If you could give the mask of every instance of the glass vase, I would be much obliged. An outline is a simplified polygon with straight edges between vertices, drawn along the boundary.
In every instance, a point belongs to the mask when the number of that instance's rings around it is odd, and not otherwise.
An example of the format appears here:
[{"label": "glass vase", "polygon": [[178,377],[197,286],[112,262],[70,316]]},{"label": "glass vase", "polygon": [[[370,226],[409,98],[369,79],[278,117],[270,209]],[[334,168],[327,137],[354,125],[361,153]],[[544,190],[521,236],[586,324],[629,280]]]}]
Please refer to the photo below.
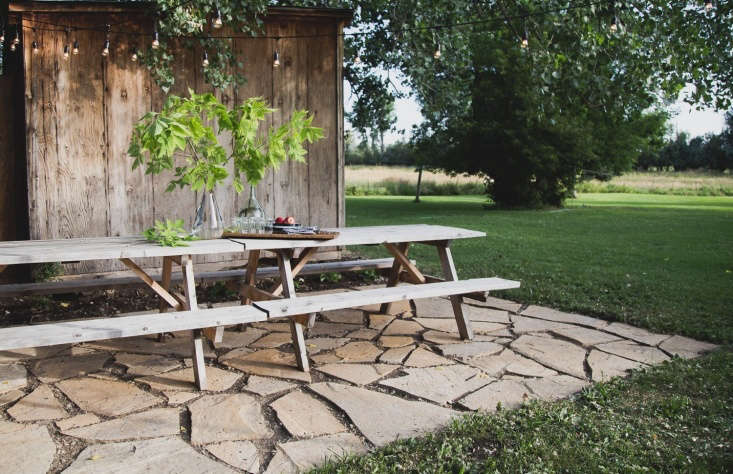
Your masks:
[{"label": "glass vase", "polygon": [[224,229],[224,222],[215,196],[212,191],[204,191],[194,219],[192,234],[200,239],[217,239],[222,236]]},{"label": "glass vase", "polygon": [[264,209],[256,198],[254,186],[250,186],[250,193],[248,201],[246,207],[240,211],[239,216],[244,217],[248,217],[267,218]]}]

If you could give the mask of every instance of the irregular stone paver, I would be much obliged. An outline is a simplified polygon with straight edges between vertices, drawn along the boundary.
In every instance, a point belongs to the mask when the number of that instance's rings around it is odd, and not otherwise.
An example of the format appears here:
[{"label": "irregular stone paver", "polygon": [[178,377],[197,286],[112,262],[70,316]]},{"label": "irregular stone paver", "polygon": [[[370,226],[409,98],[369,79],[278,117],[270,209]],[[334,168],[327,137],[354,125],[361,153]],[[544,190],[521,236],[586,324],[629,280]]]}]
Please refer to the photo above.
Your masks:
[{"label": "irregular stone paver", "polygon": [[460,359],[464,359],[472,357],[485,356],[496,354],[504,350],[504,347],[498,344],[491,342],[466,342],[463,344],[457,344],[441,345],[438,348],[444,356],[455,357]]},{"label": "irregular stone paver", "polygon": [[273,433],[262,413],[260,404],[250,395],[240,393],[236,394],[221,394],[205,396],[189,405],[192,426],[191,441],[193,445],[207,444],[222,441],[231,441],[261,439],[273,437]]},{"label": "irregular stone paver", "polygon": [[494,379],[484,374],[478,369],[462,365],[438,366],[437,367],[405,369],[407,375],[382,381],[380,385],[392,387],[419,397],[427,399],[440,404],[448,403],[493,381]]},{"label": "irregular stone paver", "polygon": [[236,468],[255,474],[259,472],[260,468],[260,461],[256,446],[250,441],[226,441],[221,443],[206,446],[206,450],[219,459]]},{"label": "irregular stone paver", "polygon": [[6,351],[0,351],[0,364],[5,364],[34,359],[51,357],[69,349],[71,346],[68,344],[61,344],[63,345],[48,346],[32,348],[15,349]]},{"label": "irregular stone paver", "polygon": [[84,413],[73,417],[62,420],[57,420],[55,423],[59,430],[63,431],[98,423],[102,420],[92,413]]},{"label": "irregular stone paver", "polygon": [[502,408],[514,408],[530,398],[531,393],[524,384],[515,380],[500,380],[486,386],[479,390],[466,396],[459,401],[460,404],[471,410],[479,410],[492,412],[497,410],[497,407],[500,403]]},{"label": "irregular stone paver", "polygon": [[137,413],[91,425],[64,430],[64,434],[78,438],[97,441],[119,441],[130,439],[152,438],[177,435],[180,431],[180,419],[179,410],[175,408],[156,408],[145,412]]},{"label": "irregular stone paver", "polygon": [[106,416],[118,416],[150,407],[161,402],[159,398],[138,388],[134,384],[117,381],[104,380],[88,377],[74,379],[69,379],[56,383],[57,387],[70,399],[83,410]]},{"label": "irregular stone paver", "polygon": [[[233,359],[241,357],[248,354],[251,354],[254,350],[247,347],[241,347],[229,351],[219,357],[218,360],[221,363],[229,359]],[[187,368],[192,366],[192,359],[184,359],[184,364]]]},{"label": "irregular stone paver", "polygon": [[278,399],[270,404],[277,414],[278,418],[290,434],[297,437],[312,437],[346,431],[346,427],[330,412],[327,406],[313,397],[301,391],[294,391]]},{"label": "irregular stone paver", "polygon": [[297,474],[298,469],[285,453],[278,448],[263,474]]},{"label": "irregular stone paver", "polygon": [[545,400],[553,400],[566,397],[570,395],[578,392],[584,387],[590,384],[587,381],[566,375],[558,375],[554,376],[534,379],[529,379],[524,382],[527,387],[538,397]]},{"label": "irregular stone paver", "polygon": [[377,330],[382,330],[393,321],[395,317],[391,315],[375,314],[369,314],[369,328]]},{"label": "irregular stone paver", "polygon": [[[194,382],[194,372],[192,367],[172,371],[158,375],[145,377],[137,379],[138,381],[149,385],[152,389],[160,391],[194,391],[198,390]],[[224,391],[230,388],[242,376],[238,373],[208,366],[206,367],[207,391]]]},{"label": "irregular stone paver", "polygon": [[27,370],[22,364],[6,364],[4,365],[0,365],[0,393],[2,393],[24,387],[27,385]]},{"label": "irregular stone paver", "polygon": [[591,347],[600,344],[615,341],[621,338],[618,336],[597,330],[581,327],[571,327],[567,328],[562,328],[552,329],[551,332],[558,335],[576,342],[586,347]]},{"label": "irregular stone paver", "polygon": [[688,359],[698,357],[705,353],[713,350],[717,348],[717,345],[699,341],[681,336],[673,336],[663,342],[658,346],[665,351],[673,355]]},{"label": "irregular stone paver", "polygon": [[282,352],[276,349],[265,349],[243,355],[239,357],[228,359],[222,363],[226,365],[250,374],[298,380],[308,382],[312,381],[309,373],[300,371],[297,367],[294,354]]},{"label": "irregular stone paver", "polygon": [[400,398],[356,387],[327,382],[310,385],[311,389],[338,406],[345,412],[363,434],[375,445],[381,446],[398,438],[414,437],[439,428],[448,423],[457,413],[452,410],[440,407],[424,402],[407,401]]},{"label": "irregular stone paver", "polygon": [[571,343],[555,339],[530,335],[523,335],[509,345],[512,349],[544,365],[564,373],[570,374],[580,378],[585,378],[584,362],[586,353],[585,349]]},{"label": "irregular stone paver", "polygon": [[307,440],[287,442],[279,444],[279,448],[293,463],[298,470],[304,471],[322,464],[329,458],[336,458],[341,457],[347,454],[362,454],[368,451],[367,446],[356,436],[350,433],[340,433]]},{"label": "irregular stone paver", "polygon": [[309,355],[314,355],[320,352],[334,349],[342,346],[351,340],[347,338],[336,338],[318,337],[305,340],[307,351]]},{"label": "irregular stone paver", "polygon": [[401,364],[405,358],[415,347],[414,345],[390,349],[386,351],[379,357],[379,361],[383,363],[390,364]]},{"label": "irregular stone paver", "polygon": [[[440,345],[453,344],[462,344],[468,342],[462,339],[457,333],[450,333],[433,330],[429,330],[422,334],[422,337],[425,341]],[[481,334],[476,334],[471,341],[476,342],[489,342],[495,340],[495,337]]]},{"label": "irregular stone paver", "polygon": [[249,345],[249,347],[258,348],[275,348],[283,345],[292,342],[292,337],[290,333],[280,332],[274,332],[265,336],[253,343]]},{"label": "irregular stone paver", "polygon": [[480,368],[490,375],[496,377],[500,376],[503,372],[510,372],[517,375],[533,377],[542,377],[556,375],[556,371],[547,368],[531,359],[522,356],[515,353],[509,349],[504,349],[500,354],[489,356],[483,356],[467,359],[465,362],[470,365]]},{"label": "irregular stone paver", "polygon": [[342,362],[342,359],[334,354],[333,352],[328,352],[322,353],[311,357],[313,361],[317,364],[328,364]]},{"label": "irregular stone paver", "polygon": [[25,393],[19,390],[11,390],[0,394],[0,407],[14,402],[19,399],[25,395]]},{"label": "irregular stone paver", "polygon": [[168,401],[168,405],[175,406],[183,404],[200,396],[201,396],[201,392],[194,392],[172,391],[164,391],[163,393],[166,397]]},{"label": "irregular stone paver", "polygon": [[374,362],[378,356],[383,352],[370,342],[362,341],[357,342],[352,342],[335,350],[334,353],[344,361],[349,362]]},{"label": "irregular stone paver", "polygon": [[8,473],[44,473],[48,471],[55,456],[56,447],[46,427],[42,425],[23,425],[0,420],[0,451],[2,455],[2,462],[0,466],[0,471]]},{"label": "irregular stone paver", "polygon": [[652,346],[655,346],[659,344],[670,337],[669,335],[663,335],[652,333],[644,329],[617,322],[614,322],[603,328],[606,331],[634,341]]},{"label": "irregular stone paver", "polygon": [[409,336],[383,336],[379,338],[379,342],[383,347],[388,348],[404,347],[412,344],[415,342],[413,338]]},{"label": "irregular stone paver", "polygon": [[294,384],[283,380],[252,375],[248,379],[247,383],[243,388],[248,391],[262,396],[266,396],[285,391],[297,386]]},{"label": "irregular stone paver", "polygon": [[36,361],[31,367],[31,372],[44,383],[51,383],[63,379],[84,375],[102,370],[106,361],[110,359],[110,354],[98,352],[94,352],[76,356],[65,356],[46,359]]},{"label": "irregular stone paver", "polygon": [[185,442],[178,438],[160,438],[147,440],[120,443],[96,444],[88,447],[81,452],[73,463],[63,473],[68,474],[97,473],[114,474],[147,474],[151,473],[162,474],[195,473],[234,473],[237,472],[197,452]]},{"label": "irregular stone paver", "polygon": [[7,411],[15,420],[24,421],[54,420],[67,417],[68,413],[54,395],[54,393],[48,385],[42,384],[8,410]]},{"label": "irregular stone paver", "polygon": [[349,364],[337,363],[318,367],[318,371],[322,372],[358,385],[367,385],[387,375],[400,367],[396,365],[376,364]]},{"label": "irregular stone paver", "polygon": [[[192,349],[192,340],[190,331],[184,332],[176,332],[173,337],[168,337],[162,342],[158,342],[157,336],[131,337],[97,341],[89,343],[85,343],[85,346],[92,348],[117,352],[126,352],[148,354],[169,355],[177,357],[191,357]],[[206,345],[204,345],[204,353],[205,357],[210,358],[216,357],[214,351]]]},{"label": "irregular stone paver", "polygon": [[410,367],[415,367],[420,368],[441,365],[451,365],[455,362],[438,355],[433,352],[421,347],[419,347],[413,351],[403,365]]},{"label": "irregular stone paver", "polygon": [[383,331],[383,335],[403,335],[412,336],[417,335],[425,329],[422,326],[416,322],[410,320],[396,319]]},{"label": "irregular stone paver", "polygon": [[532,305],[520,313],[524,316],[527,316],[542,319],[564,323],[588,326],[597,329],[603,328],[607,326],[609,322],[598,319],[576,314],[562,312],[554,309]]},{"label": "irregular stone paver", "polygon": [[225,331],[221,342],[214,342],[215,349],[234,349],[240,347],[248,346],[261,337],[266,334],[266,331],[258,328],[248,326],[245,331],[231,330]]},{"label": "irregular stone paver", "polygon": [[275,332],[285,332],[290,333],[290,326],[288,322],[259,322],[251,324],[256,328],[261,329],[266,331]]},{"label": "irregular stone paver", "polygon": [[127,367],[127,374],[135,376],[139,376],[156,375],[180,367],[180,360],[158,355],[135,354],[125,353],[119,353],[115,355],[115,361]]},{"label": "irregular stone paver", "polygon": [[592,378],[593,382],[606,381],[617,376],[625,376],[629,370],[636,369],[644,366],[644,364],[594,349],[589,354],[587,360],[589,367],[591,368]]},{"label": "irregular stone paver", "polygon": [[370,341],[376,338],[379,334],[379,332],[375,330],[366,328],[363,328],[356,331],[346,334],[350,338]]},{"label": "irregular stone paver", "polygon": [[531,318],[522,316],[512,315],[511,318],[513,324],[512,328],[513,332],[519,335],[528,333],[539,332],[544,332],[552,330],[569,329],[576,327],[568,324],[540,319]]},{"label": "irregular stone paver", "polygon": [[363,325],[364,323],[364,315],[363,311],[354,309],[341,309],[343,310],[325,311],[320,313],[327,321],[335,323],[341,323]]},{"label": "irregular stone paver", "polygon": [[337,323],[321,322],[320,321],[315,323],[314,327],[310,329],[308,333],[310,337],[319,336],[342,337],[348,333],[361,329],[361,325]]},{"label": "irregular stone paver", "polygon": [[629,341],[618,341],[598,345],[596,349],[622,357],[647,364],[657,364],[670,359],[664,352],[654,347],[646,346]]},{"label": "irregular stone paver", "polygon": [[[455,319],[425,318],[416,318],[414,320],[426,328],[440,331],[457,333],[458,331]],[[471,326],[475,334],[492,334],[498,331],[505,329],[507,326],[503,324],[491,322],[476,321],[471,323]]]},{"label": "irregular stone paver", "polygon": [[[421,318],[438,318],[455,319],[451,301],[444,298],[428,298],[426,299],[415,300],[416,308],[416,315]],[[508,324],[510,322],[508,313],[504,311],[486,308],[481,308],[463,303],[462,306],[463,313],[470,321],[481,322],[492,322]]]},{"label": "irregular stone paver", "polygon": [[508,300],[487,296],[485,302],[482,302],[474,300],[469,300],[469,304],[477,306],[495,308],[500,309],[514,313],[518,313],[522,305],[518,303]]}]

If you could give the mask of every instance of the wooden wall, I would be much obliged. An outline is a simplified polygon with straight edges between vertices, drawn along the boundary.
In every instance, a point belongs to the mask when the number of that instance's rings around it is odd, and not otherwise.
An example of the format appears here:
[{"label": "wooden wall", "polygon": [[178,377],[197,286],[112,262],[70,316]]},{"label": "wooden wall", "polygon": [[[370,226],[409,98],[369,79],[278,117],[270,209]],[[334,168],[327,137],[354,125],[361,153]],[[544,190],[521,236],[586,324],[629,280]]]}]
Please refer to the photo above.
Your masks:
[{"label": "wooden wall", "polygon": [[[113,24],[133,19],[123,27],[134,32],[152,31],[151,21],[137,13],[23,13],[27,45],[37,40],[41,52],[32,55],[29,47],[24,48],[25,76],[26,149],[28,180],[28,223],[30,239],[44,239],[100,236],[137,235],[157,219],[182,218],[190,225],[199,196],[187,189],[164,193],[169,177],[145,175],[142,169],[131,171],[131,160],[126,153],[133,123],[147,111],[161,108],[166,95],[154,84],[146,68],[129,60],[131,41],[149,41],[149,37],[130,40],[131,36],[111,35],[111,51],[107,59],[100,55],[105,35],[99,31],[77,30],[72,34],[80,43],[80,54],[65,62],[61,56],[66,39],[64,32],[33,30],[33,20],[74,25]],[[221,100],[230,105],[253,96],[263,96],[278,109],[268,124],[279,125],[296,108],[306,108],[315,115],[314,124],[325,129],[326,138],[310,146],[307,163],[285,163],[277,172],[270,172],[257,188],[257,195],[270,215],[294,215],[302,222],[323,226],[344,226],[343,181],[342,41],[339,35],[344,18],[273,11],[266,21],[267,36],[323,35],[319,37],[279,39],[281,67],[272,68],[275,39],[241,38],[230,40],[244,66],[246,85],[213,91]],[[173,47],[176,83],[171,93],[182,95],[190,88],[198,92],[213,90],[204,81],[201,66],[202,51],[186,49],[180,45]],[[216,193],[225,219],[237,214],[246,201],[247,193],[237,196],[231,187],[222,187]],[[112,261],[69,265],[69,272],[101,272],[123,268]],[[203,257],[200,262],[224,260],[242,256]]]}]

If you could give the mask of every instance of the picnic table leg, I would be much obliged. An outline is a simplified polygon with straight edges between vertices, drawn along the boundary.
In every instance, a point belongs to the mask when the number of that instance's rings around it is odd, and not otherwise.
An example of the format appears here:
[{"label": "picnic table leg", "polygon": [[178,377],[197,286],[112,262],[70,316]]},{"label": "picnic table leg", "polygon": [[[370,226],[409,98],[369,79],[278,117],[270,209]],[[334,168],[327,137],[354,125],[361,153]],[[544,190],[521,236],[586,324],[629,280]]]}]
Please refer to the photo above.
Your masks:
[{"label": "picnic table leg", "polygon": [[[166,291],[170,291],[171,278],[173,261],[170,257],[166,256],[163,259],[162,274],[161,285]],[[165,301],[161,301],[159,307],[159,313],[164,313],[168,311],[169,305]],[[163,342],[166,337],[166,333],[160,333],[158,336],[158,342]]]},{"label": "picnic table leg", "polygon": [[[309,372],[309,364],[304,337],[303,325],[301,324],[300,318],[296,317],[290,317],[290,326],[294,349],[298,367],[305,372]],[[293,279],[291,263],[292,250],[282,250],[277,252],[277,256],[284,296],[288,298],[295,298],[296,296]]]},{"label": "picnic table leg", "polygon": [[[470,322],[463,312],[461,304],[463,298],[459,295],[450,297],[454,314],[460,335],[462,339],[467,340],[473,339],[473,333]],[[458,279],[456,270],[454,264],[451,251],[449,247],[450,242],[444,242],[436,246],[440,259],[445,281],[457,281]]]},{"label": "picnic table leg", "polygon": [[[397,258],[395,258],[388,277],[387,287],[394,287],[399,281],[399,277],[403,263]],[[407,256],[409,248],[409,243],[406,242],[397,244],[396,248],[402,255]],[[389,314],[391,310],[393,303],[382,303],[380,307],[380,313]]]},{"label": "picnic table leg", "polygon": [[[199,390],[206,390],[207,384],[204,358],[203,337],[203,330],[197,329],[192,332],[193,341],[192,346],[192,358],[195,383]],[[195,283],[192,258],[189,254],[181,257],[181,265],[187,310],[194,311],[198,310],[197,299],[195,289]]]},{"label": "picnic table leg", "polygon": [[[243,305],[251,304],[252,301],[246,290],[248,286],[256,286],[256,275],[259,262],[260,250],[249,250],[247,265],[244,281],[240,293],[240,300]],[[241,331],[245,330],[247,324],[239,324],[239,330]]]}]

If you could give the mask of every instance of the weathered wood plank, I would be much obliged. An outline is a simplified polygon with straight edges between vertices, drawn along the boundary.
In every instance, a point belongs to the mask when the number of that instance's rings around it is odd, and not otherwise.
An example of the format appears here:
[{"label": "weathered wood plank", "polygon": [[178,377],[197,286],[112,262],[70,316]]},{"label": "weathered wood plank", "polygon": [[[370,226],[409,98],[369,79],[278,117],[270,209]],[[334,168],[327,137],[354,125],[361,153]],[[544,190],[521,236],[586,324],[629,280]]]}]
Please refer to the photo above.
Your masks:
[{"label": "weathered wood plank", "polygon": [[[296,276],[303,270],[307,263],[315,254],[317,250],[316,248],[307,248],[302,252],[296,265],[292,270],[292,277]],[[278,295],[282,294],[284,290],[282,281],[278,282],[270,291],[273,295]]]},{"label": "weathered wood plank", "polygon": [[[155,281],[136,264],[131,260],[126,258],[122,258],[121,261],[131,270],[170,306],[177,310],[182,309],[180,303],[174,296],[170,294],[168,290]],[[187,307],[186,309],[191,309]]]},{"label": "weathered wood plank", "polygon": [[[269,318],[266,313],[248,305],[192,311],[184,311],[167,314],[153,314],[73,321],[0,329],[0,351],[29,347],[81,342],[104,339],[137,336],[196,329],[204,327],[265,321]],[[407,285],[331,294],[322,294],[288,299],[265,301],[257,304],[269,312],[270,319],[367,305],[385,301],[398,301],[468,293],[480,291],[492,291],[519,288],[520,282],[496,278],[483,278],[453,282]]]},{"label": "weathered wood plank", "polygon": [[[450,298],[452,305],[459,333],[462,339],[467,340],[473,339],[473,333],[470,321],[463,313],[461,296],[457,295]],[[444,276],[447,281],[458,281],[457,273],[454,264],[450,248],[447,243],[445,246],[438,246],[436,247],[441,263]]]},{"label": "weathered wood plank", "polygon": [[[388,276],[387,287],[394,287],[398,282],[402,264],[401,260],[395,257],[392,267]],[[397,250],[406,257],[409,249],[409,242],[402,242],[397,244]],[[383,302],[380,308],[380,313],[389,314],[392,306],[391,302]]]},{"label": "weathered wood plank", "polygon": [[385,243],[384,245],[391,254],[400,262],[402,267],[410,274],[417,283],[425,283],[426,281],[425,277],[413,263],[407,258],[406,254],[402,253],[397,247],[397,246],[391,243]]},{"label": "weathered wood plank", "polygon": [[[305,372],[309,372],[309,363],[305,343],[303,326],[299,320],[292,318],[290,320],[290,328],[297,366]],[[280,251],[277,255],[279,270],[280,268],[280,277],[284,296],[291,299],[296,298],[296,294],[293,279],[293,274],[290,261],[292,254],[290,251]]]}]

